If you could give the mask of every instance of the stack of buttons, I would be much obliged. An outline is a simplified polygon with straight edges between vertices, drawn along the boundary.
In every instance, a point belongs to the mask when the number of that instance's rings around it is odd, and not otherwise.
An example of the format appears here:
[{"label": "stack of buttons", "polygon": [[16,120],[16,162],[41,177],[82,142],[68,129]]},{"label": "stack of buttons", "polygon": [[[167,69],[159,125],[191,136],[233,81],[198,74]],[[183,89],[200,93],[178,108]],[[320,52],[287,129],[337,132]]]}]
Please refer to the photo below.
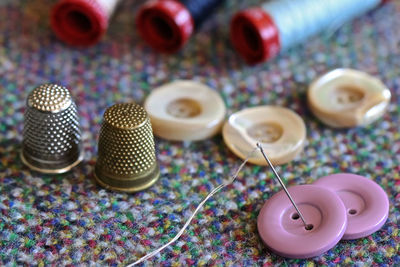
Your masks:
[{"label": "stack of buttons", "polygon": [[308,258],[320,255],[335,246],[341,239],[345,240],[365,237],[380,229],[384,224],[388,216],[389,208],[388,197],[379,185],[367,178],[357,175],[344,173],[327,176],[319,179],[311,185],[305,185],[295,186],[288,189],[290,193],[298,204],[299,208],[307,221],[309,227],[305,227],[299,219],[299,215],[292,206],[282,190],[266,201],[259,214],[257,223],[259,233],[263,241],[270,250],[279,255],[290,258]]}]

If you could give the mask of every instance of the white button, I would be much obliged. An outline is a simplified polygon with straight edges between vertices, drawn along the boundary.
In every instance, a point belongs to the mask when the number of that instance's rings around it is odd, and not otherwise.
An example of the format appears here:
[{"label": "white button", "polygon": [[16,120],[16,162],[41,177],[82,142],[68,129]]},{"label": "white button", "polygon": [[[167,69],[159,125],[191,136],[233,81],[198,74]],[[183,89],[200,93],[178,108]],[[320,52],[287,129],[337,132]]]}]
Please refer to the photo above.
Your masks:
[{"label": "white button", "polygon": [[211,137],[219,132],[226,114],[226,110],[224,102],[219,94],[209,87],[198,82],[181,80],[169,83],[153,90],[146,100],[144,106],[149,115],[153,128],[154,134],[159,137],[169,140],[182,141],[186,141],[202,140]]},{"label": "white button", "polygon": [[363,72],[350,69],[336,69],[322,76],[313,82],[309,87],[307,95],[309,107],[316,117],[329,126],[341,128],[348,127],[352,127],[369,124],[382,116],[386,110],[391,97],[390,90],[379,80]]},{"label": "white button", "polygon": [[[233,153],[243,159],[256,147],[257,142],[260,142],[272,163],[277,165],[286,163],[292,160],[298,154],[302,151],[306,137],[306,128],[304,122],[301,117],[294,112],[286,108],[275,106],[259,106],[240,111],[231,115],[228,121],[224,124],[223,131],[223,138],[225,143]],[[254,157],[250,158],[249,162],[259,165],[266,165],[267,163],[260,152],[256,150]]]}]

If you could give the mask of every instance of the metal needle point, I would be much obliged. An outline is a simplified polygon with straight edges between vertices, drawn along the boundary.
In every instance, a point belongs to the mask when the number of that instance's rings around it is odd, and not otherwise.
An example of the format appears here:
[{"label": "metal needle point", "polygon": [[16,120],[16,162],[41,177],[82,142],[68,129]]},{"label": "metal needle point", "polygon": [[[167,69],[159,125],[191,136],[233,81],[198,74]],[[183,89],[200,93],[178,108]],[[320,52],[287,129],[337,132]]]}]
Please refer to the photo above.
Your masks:
[{"label": "metal needle point", "polygon": [[280,184],[284,190],[291,202],[294,207],[299,215],[306,228],[308,228],[308,225],[305,220],[302,214],[298,208],[296,204],[288,191],[286,187],[279,176],[271,162],[264,152],[264,151],[260,143],[257,143],[257,146],[260,150],[263,156],[268,163],[275,176],[278,180]]}]

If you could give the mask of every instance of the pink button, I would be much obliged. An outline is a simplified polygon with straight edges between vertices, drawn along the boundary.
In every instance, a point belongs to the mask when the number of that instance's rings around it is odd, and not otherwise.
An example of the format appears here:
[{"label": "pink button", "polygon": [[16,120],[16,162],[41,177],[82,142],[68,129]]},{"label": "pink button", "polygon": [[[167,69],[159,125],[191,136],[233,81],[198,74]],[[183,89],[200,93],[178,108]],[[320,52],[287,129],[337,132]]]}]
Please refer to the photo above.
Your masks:
[{"label": "pink button", "polygon": [[362,176],[346,173],[340,173],[326,176],[317,180],[314,185],[322,186],[334,191],[341,199],[346,207],[348,220],[348,225],[343,238],[345,240],[361,238],[369,235],[380,229],[384,224],[388,216],[389,208],[389,203],[387,194],[384,191],[377,183]]},{"label": "pink button", "polygon": [[260,236],[266,245],[274,252],[279,255],[290,258],[308,258],[320,255],[330,249],[337,244],[342,237],[345,231],[347,223],[346,209],[339,197],[333,192],[323,187],[312,185],[303,185],[299,186],[294,186],[288,189],[308,225],[312,225],[312,230],[306,230],[305,227],[284,191],[281,191],[265,202],[259,214],[257,223]]}]

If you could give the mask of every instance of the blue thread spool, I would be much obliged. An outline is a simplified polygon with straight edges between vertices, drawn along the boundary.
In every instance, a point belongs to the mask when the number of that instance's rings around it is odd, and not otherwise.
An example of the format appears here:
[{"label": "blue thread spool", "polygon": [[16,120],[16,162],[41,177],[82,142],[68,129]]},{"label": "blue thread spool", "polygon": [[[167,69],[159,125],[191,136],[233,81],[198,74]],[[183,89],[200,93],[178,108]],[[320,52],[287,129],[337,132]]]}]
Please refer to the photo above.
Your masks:
[{"label": "blue thread spool", "polygon": [[248,63],[253,64],[265,61],[273,57],[281,51],[306,40],[307,38],[324,30],[334,29],[346,22],[376,7],[380,4],[389,0],[298,0],[273,0],[265,3],[258,7],[248,9],[238,12],[234,17],[231,24],[231,30],[230,34],[233,45],[238,52]]}]

